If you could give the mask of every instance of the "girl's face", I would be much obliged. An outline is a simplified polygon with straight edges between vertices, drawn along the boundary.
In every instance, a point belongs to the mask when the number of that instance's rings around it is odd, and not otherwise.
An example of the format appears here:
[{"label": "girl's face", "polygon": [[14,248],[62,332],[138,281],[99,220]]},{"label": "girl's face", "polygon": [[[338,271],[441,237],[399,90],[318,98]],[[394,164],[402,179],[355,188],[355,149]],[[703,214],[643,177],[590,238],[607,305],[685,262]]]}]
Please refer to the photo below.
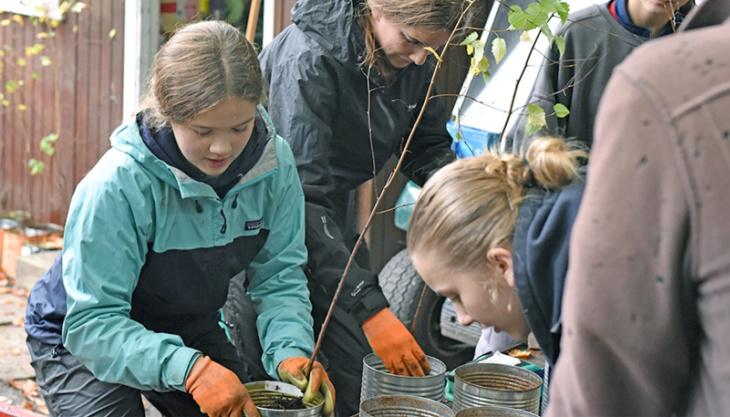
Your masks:
[{"label": "girl's face", "polygon": [[379,46],[393,67],[398,68],[403,68],[411,64],[422,65],[430,52],[424,48],[430,47],[437,51],[447,42],[450,33],[444,30],[436,31],[418,29],[410,26],[395,24],[386,19],[377,9],[372,9],[374,36]]},{"label": "girl's face", "polygon": [[241,98],[228,97],[217,105],[193,118],[190,122],[185,124],[171,123],[172,129],[178,145],[185,158],[196,167],[206,174],[213,177],[221,175],[240,154],[250,139],[253,129],[257,103]]},{"label": "girl's face", "polygon": [[523,340],[530,331],[521,308],[517,293],[514,287],[513,278],[511,285],[507,278],[512,275],[511,254],[505,250],[510,255],[509,264],[506,269],[499,268],[490,268],[484,271],[449,270],[444,268],[440,261],[443,257],[435,251],[427,254],[411,253],[411,258],[414,266],[428,286],[435,292],[448,298],[452,301],[460,323],[465,326],[475,321],[479,323],[482,328],[493,326],[496,331],[504,331],[517,340]]}]

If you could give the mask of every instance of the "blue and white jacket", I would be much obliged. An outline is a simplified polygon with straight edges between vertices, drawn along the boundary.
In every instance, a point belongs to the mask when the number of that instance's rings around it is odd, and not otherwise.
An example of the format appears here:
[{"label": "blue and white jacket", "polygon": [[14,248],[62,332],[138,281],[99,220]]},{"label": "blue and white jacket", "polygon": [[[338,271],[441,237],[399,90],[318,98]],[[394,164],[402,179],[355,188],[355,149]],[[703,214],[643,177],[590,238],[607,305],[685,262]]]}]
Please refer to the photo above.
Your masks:
[{"label": "blue and white jacket", "polygon": [[257,152],[258,160],[238,174],[238,181],[220,198],[209,185],[162,161],[144,143],[136,117],[126,121],[111,135],[111,148],[79,184],[72,199],[65,231],[63,255],[33,288],[29,300],[25,327],[29,335],[52,345],[61,343],[101,380],[152,391],[184,390],[185,379],[194,359],[201,353],[185,342],[217,327],[231,278],[244,270],[247,275],[248,289],[258,314],[257,327],[264,353],[262,360],[267,372],[276,378],[276,368],[281,361],[292,356],[310,356],[314,345],[309,294],[302,266],[308,261],[304,240],[304,199],[291,150],[276,134],[263,107],[257,109],[265,126],[259,138],[263,149]]}]

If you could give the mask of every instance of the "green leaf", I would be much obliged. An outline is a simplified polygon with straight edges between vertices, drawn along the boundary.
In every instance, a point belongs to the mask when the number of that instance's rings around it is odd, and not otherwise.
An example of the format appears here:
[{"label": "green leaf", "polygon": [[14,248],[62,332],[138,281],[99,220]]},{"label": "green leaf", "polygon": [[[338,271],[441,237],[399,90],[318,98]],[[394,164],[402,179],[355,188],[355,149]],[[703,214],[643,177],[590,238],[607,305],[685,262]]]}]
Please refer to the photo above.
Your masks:
[{"label": "green leaf", "polygon": [[6,90],[11,93],[15,92],[17,90],[18,86],[18,84],[14,81],[11,80],[6,82]]},{"label": "green leaf", "polygon": [[31,175],[35,175],[43,173],[45,168],[45,164],[41,161],[39,161],[33,158],[31,158],[28,163],[30,170]]},{"label": "green leaf", "polygon": [[487,84],[491,78],[491,74],[487,71],[483,71],[485,72],[482,72],[482,76],[484,80],[485,84]]},{"label": "green leaf", "polygon": [[530,30],[541,26],[546,23],[550,15],[542,9],[539,4],[535,3],[531,3],[525,11],[525,13],[528,15],[527,20],[530,24],[526,26],[525,25],[524,30]]},{"label": "green leaf", "polygon": [[467,36],[461,43],[461,45],[468,45],[475,41],[476,40],[478,36],[477,32],[473,32]]},{"label": "green leaf", "polygon": [[554,40],[559,50],[561,56],[564,54],[565,50],[565,41],[563,37],[559,35],[557,36],[555,36]]},{"label": "green leaf", "polygon": [[559,118],[563,118],[570,114],[570,112],[568,108],[564,105],[560,103],[556,103],[553,108],[557,117]]},{"label": "green leaf", "polygon": [[52,63],[51,59],[47,56],[42,56],[40,57],[41,65],[44,66],[48,66],[52,64]]},{"label": "green leaf", "polygon": [[488,70],[489,64],[489,60],[488,58],[483,56],[481,60],[475,64],[478,73],[482,73]]},{"label": "green leaf", "polygon": [[527,104],[527,125],[537,129],[530,133],[533,133],[541,128],[546,125],[546,118],[545,111],[541,107],[534,104]]},{"label": "green leaf", "polygon": [[36,71],[33,71],[31,75],[33,79],[37,79],[36,80],[40,78],[40,74]]},{"label": "green leaf", "polygon": [[553,34],[548,24],[546,23],[541,26],[540,27],[541,32],[545,35],[548,41],[550,46],[552,46],[553,40]]},{"label": "green leaf", "polygon": [[512,27],[519,30],[527,30],[525,26],[529,24],[528,20],[528,16],[519,6],[515,5],[510,8],[510,12],[508,14],[508,20]]},{"label": "green leaf", "polygon": [[50,134],[42,138],[40,142],[40,149],[45,153],[50,156],[51,156],[55,153],[55,149],[54,144],[58,139],[58,135],[55,133],[50,133]]},{"label": "green leaf", "polygon": [[502,38],[495,38],[492,43],[492,53],[495,59],[495,63],[498,64],[506,54],[506,41]]},{"label": "green leaf", "polygon": [[484,55],[484,45],[481,41],[477,40],[472,44],[474,48],[474,52],[473,57],[477,62],[481,61],[481,60]]},{"label": "green leaf", "polygon": [[87,5],[84,3],[80,2],[76,2],[71,8],[71,11],[75,13],[80,13]]},{"label": "green leaf", "polygon": [[561,22],[564,24],[567,20],[569,14],[570,8],[569,4],[565,2],[561,2],[562,10],[563,11],[558,11],[558,13],[561,19]]}]

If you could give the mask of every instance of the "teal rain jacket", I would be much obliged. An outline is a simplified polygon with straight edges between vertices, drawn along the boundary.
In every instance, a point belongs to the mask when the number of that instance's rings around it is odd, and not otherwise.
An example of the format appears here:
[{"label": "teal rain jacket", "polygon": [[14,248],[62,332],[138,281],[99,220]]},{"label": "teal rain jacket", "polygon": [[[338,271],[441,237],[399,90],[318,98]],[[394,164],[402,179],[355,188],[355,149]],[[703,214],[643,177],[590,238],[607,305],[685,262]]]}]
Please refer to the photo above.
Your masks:
[{"label": "teal rain jacket", "polygon": [[[68,309],[62,332],[64,346],[100,379],[141,389],[158,391],[183,390],[189,368],[201,352],[185,346],[181,335],[217,328],[220,308],[225,301],[230,278],[245,268],[248,288],[258,314],[257,328],[264,354],[262,359],[267,372],[275,378],[278,363],[289,357],[311,355],[313,344],[311,308],[305,275],[301,269],[308,259],[304,241],[304,200],[291,149],[274,131],[263,108],[258,107],[267,122],[268,133],[263,153],[258,161],[221,200],[208,184],[195,181],[179,170],[168,165],[153,155],[143,142],[135,118],[128,119],[111,136],[111,148],[79,184],[72,199],[65,234],[63,257],[63,281],[68,294]],[[149,267],[149,258],[165,261],[153,268]]]}]

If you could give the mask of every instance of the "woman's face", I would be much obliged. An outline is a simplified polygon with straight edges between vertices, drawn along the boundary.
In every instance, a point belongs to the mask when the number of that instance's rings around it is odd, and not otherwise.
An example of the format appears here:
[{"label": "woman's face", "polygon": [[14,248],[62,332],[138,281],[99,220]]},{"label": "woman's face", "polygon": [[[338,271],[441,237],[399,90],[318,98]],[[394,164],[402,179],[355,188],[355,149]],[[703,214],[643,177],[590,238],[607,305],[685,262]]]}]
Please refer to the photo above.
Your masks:
[{"label": "woman's face", "polygon": [[[509,284],[503,272],[498,268],[493,268],[483,271],[449,270],[444,268],[440,260],[445,258],[435,251],[427,254],[411,253],[411,258],[414,266],[428,286],[435,292],[448,298],[452,301],[460,323],[466,326],[475,321],[479,323],[482,328],[493,326],[496,331],[504,331],[517,340],[523,340],[530,331],[521,308],[515,288]],[[511,262],[505,274],[512,274]]]},{"label": "woman's face", "polygon": [[374,36],[379,46],[393,67],[398,68],[403,68],[411,64],[422,65],[430,52],[424,48],[430,47],[437,51],[447,42],[450,32],[443,30],[436,31],[428,29],[419,29],[414,27],[392,23],[375,9],[372,10],[373,18]]},{"label": "woman's face", "polygon": [[193,118],[190,122],[185,124],[171,123],[173,132],[178,145],[184,156],[189,162],[206,174],[213,177],[221,175],[240,154],[250,139],[253,129],[257,103],[241,98],[228,97],[217,105]]}]

